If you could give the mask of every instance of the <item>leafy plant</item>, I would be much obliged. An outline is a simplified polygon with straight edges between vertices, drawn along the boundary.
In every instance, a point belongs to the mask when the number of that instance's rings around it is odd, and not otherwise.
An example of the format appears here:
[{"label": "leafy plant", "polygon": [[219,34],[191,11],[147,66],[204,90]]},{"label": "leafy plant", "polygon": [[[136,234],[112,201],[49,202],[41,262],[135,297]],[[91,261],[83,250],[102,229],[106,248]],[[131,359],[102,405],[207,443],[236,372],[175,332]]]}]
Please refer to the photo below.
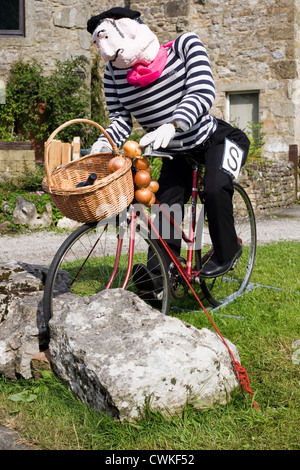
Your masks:
[{"label": "leafy plant", "polygon": [[100,57],[98,54],[92,62],[91,73],[91,115],[93,120],[99,123],[104,127],[107,127],[109,123],[108,112],[104,104],[105,99],[103,89],[103,83],[100,71]]},{"label": "leafy plant", "polygon": [[[250,146],[247,159],[247,162],[260,161],[262,157],[262,150],[265,143],[264,141],[264,137],[266,133],[262,131],[264,123],[263,122],[255,123],[252,121],[248,121],[246,127],[247,128],[242,129],[246,134],[250,141]],[[230,124],[234,127],[240,127],[236,121],[231,121]]]},{"label": "leafy plant", "polygon": [[[70,60],[62,61],[56,61],[56,69],[51,76],[44,79],[44,87],[42,100],[45,104],[45,117],[47,128],[45,137],[47,138],[51,132],[63,123],[72,119],[88,117],[90,112],[90,92],[85,80],[86,74],[87,58],[81,56]],[[65,141],[72,141],[73,135],[78,135],[84,140],[86,132],[81,125],[75,125],[62,130],[59,134],[59,138]]]},{"label": "leafy plant", "polygon": [[[34,59],[28,62],[18,61],[12,66],[7,83],[6,92],[6,103],[0,105],[0,140],[12,141],[17,140],[34,140],[45,141],[56,128],[66,121],[77,118],[85,118],[90,117],[91,94],[86,81],[87,58],[83,56],[64,61],[56,61],[56,68],[50,76],[45,76],[43,66]],[[69,141],[77,134],[82,138],[84,145],[92,145],[94,138],[86,126],[78,125],[67,128],[60,133],[59,138]],[[98,113],[97,119],[100,117]]]},{"label": "leafy plant", "polygon": [[256,161],[262,159],[262,153],[263,147],[265,143],[264,141],[264,137],[266,133],[262,131],[263,123],[264,122],[256,123],[249,121],[245,130],[245,131],[250,141],[250,147],[248,157],[248,161]]},{"label": "leafy plant", "polygon": [[0,140],[28,140],[30,136],[35,130],[39,116],[37,112],[37,107],[41,99],[43,85],[41,76],[42,67],[34,60],[28,64],[22,61],[16,62],[11,69],[6,89],[6,103],[0,105]]}]

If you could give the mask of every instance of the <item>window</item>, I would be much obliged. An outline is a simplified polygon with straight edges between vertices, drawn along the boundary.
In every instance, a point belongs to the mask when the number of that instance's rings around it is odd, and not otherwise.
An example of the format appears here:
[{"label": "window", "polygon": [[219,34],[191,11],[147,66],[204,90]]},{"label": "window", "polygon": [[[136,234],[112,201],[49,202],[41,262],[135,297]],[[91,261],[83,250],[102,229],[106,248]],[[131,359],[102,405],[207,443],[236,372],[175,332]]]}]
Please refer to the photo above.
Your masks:
[{"label": "window", "polygon": [[259,92],[255,91],[251,92],[233,92],[227,93],[227,97],[228,115],[229,121],[232,122],[240,128],[244,130],[247,126],[248,122],[252,122],[255,124],[259,124]]},{"label": "window", "polygon": [[25,23],[24,6],[25,0],[0,0],[0,36],[25,36]]}]

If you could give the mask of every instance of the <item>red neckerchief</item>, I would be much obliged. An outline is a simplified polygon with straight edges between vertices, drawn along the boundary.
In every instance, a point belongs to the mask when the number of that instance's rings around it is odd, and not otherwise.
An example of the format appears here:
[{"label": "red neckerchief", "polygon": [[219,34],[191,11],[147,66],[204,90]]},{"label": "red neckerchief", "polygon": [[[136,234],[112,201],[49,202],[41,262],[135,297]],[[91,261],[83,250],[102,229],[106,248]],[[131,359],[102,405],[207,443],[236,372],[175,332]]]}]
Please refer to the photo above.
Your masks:
[{"label": "red neckerchief", "polygon": [[171,47],[174,41],[173,41],[161,46],[154,60],[148,65],[144,65],[137,63],[127,72],[127,82],[137,87],[139,86],[144,87],[148,85],[154,81],[159,78],[165,67],[167,60],[168,56],[167,47]]}]

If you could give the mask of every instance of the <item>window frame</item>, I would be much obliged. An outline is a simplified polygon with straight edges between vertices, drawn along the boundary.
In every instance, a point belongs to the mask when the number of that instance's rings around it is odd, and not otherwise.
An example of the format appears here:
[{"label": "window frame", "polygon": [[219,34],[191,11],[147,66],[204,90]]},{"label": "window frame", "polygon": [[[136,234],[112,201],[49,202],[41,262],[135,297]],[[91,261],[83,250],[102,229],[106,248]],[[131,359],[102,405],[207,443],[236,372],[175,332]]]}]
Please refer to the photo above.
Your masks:
[{"label": "window frame", "polygon": [[231,104],[230,97],[233,95],[253,94],[257,95],[257,123],[254,124],[259,124],[260,118],[260,90],[258,89],[242,89],[244,90],[240,90],[228,91],[226,93],[226,113],[228,122],[229,122],[231,117],[230,114],[230,108]]},{"label": "window frame", "polygon": [[19,0],[19,29],[17,30],[1,30],[0,28],[0,37],[25,37],[25,0]]}]

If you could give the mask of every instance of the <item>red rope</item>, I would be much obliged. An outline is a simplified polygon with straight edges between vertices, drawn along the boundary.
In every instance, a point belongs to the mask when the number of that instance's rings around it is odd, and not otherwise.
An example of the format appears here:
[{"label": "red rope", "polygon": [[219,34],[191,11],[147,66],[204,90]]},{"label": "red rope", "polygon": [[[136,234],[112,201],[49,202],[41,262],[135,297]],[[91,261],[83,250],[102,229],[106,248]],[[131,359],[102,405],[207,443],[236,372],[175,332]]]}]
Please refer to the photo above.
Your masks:
[{"label": "red rope", "polygon": [[250,387],[250,381],[247,373],[245,369],[241,365],[238,361],[236,361],[231,350],[212,319],[205,308],[195,292],[187,278],[182,266],[175,256],[166,243],[161,237],[156,229],[152,224],[148,217],[146,216],[149,225],[154,232],[158,237],[160,241],[163,245],[168,254],[173,261],[187,284],[198,302],[221,339],[226,347],[232,359],[232,363],[235,365],[234,369],[236,373],[242,389],[248,392],[252,400],[252,405],[257,409],[259,408],[253,399],[253,393]]},{"label": "red rope", "polygon": [[253,399],[253,393],[250,386],[250,381],[247,373],[245,369],[241,365],[238,361],[236,361],[233,354],[225,340],[218,329],[214,322],[205,308],[187,279],[185,277],[185,280],[193,293],[198,302],[210,321],[221,339],[226,347],[232,359],[232,363],[234,364],[234,370],[236,371],[238,380],[239,380],[242,389],[249,393],[250,397],[255,408],[258,409],[257,405]]},{"label": "red rope", "polygon": [[200,300],[189,282],[181,265],[175,257],[163,239],[162,241],[166,250],[173,261],[179,270],[185,281],[191,290],[193,294],[203,310],[216,331],[219,336],[228,350],[229,353],[232,359],[232,363],[234,364],[234,369],[236,373],[242,389],[249,393],[253,406],[257,409],[259,409],[257,405],[253,399],[253,393],[250,386],[250,381],[247,373],[245,369],[241,365],[238,361],[236,361],[231,350],[212,319]]},{"label": "red rope", "polygon": [[250,387],[250,381],[248,375],[246,371],[241,365],[240,363],[235,360],[233,360],[233,364],[236,366],[234,368],[237,373],[237,376],[243,390],[247,391],[249,394],[252,400],[253,406],[257,409],[259,409],[256,403],[253,399],[253,393]]}]

